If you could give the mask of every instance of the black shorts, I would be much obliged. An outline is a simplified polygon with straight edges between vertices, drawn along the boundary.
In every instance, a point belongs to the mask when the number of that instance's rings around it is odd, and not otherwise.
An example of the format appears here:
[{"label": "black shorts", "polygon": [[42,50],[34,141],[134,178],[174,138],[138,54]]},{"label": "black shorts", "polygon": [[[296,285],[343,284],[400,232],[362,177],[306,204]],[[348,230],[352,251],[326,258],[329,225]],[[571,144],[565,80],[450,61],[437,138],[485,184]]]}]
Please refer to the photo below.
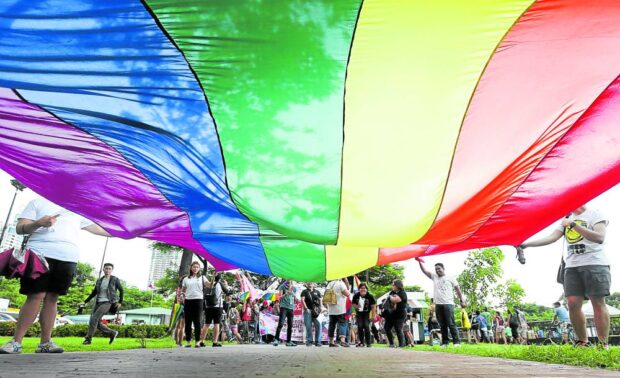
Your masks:
[{"label": "black shorts", "polygon": [[585,266],[566,268],[564,278],[564,292],[566,297],[571,296],[578,296],[586,298],[595,297],[605,297],[610,295],[611,277],[609,266],[597,265],[590,265]]},{"label": "black shorts", "polygon": [[219,324],[221,321],[223,310],[221,307],[207,307],[205,310],[205,325],[208,325],[212,323],[215,324]]},{"label": "black shorts", "polygon": [[58,260],[50,258],[46,258],[49,266],[49,271],[36,279],[33,279],[22,277],[20,281],[20,294],[27,295],[47,292],[56,293],[60,295],[66,295],[76,273],[77,263]]}]

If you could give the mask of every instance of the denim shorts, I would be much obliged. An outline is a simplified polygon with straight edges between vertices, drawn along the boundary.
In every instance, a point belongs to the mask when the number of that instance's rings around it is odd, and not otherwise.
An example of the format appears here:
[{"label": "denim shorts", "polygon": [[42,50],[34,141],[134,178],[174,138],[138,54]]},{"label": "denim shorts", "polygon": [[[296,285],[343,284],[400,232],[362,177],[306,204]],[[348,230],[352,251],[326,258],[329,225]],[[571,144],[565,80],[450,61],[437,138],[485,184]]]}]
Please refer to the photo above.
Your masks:
[{"label": "denim shorts", "polygon": [[564,279],[564,288],[565,296],[579,296],[587,299],[590,297],[605,297],[610,295],[611,277],[609,266],[597,265],[589,265],[576,267],[566,268]]}]

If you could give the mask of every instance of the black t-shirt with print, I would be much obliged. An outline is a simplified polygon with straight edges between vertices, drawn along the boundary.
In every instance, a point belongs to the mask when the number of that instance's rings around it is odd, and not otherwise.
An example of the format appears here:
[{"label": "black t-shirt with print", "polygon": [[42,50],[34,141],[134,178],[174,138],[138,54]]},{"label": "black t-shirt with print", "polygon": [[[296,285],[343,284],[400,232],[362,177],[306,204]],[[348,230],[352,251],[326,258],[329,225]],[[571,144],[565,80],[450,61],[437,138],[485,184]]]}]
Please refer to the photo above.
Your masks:
[{"label": "black t-shirt with print", "polygon": [[397,292],[392,291],[390,292],[389,296],[395,295],[399,296],[401,298],[401,302],[397,303],[396,305],[396,309],[395,314],[405,316],[406,314],[407,299],[407,295],[405,291],[401,290]]},{"label": "black t-shirt with print", "polygon": [[374,297],[369,293],[368,293],[363,297],[361,296],[359,292],[354,295],[352,300],[352,304],[359,304],[359,300],[360,298],[364,298],[365,300],[363,309],[360,309],[356,311],[358,312],[369,312],[371,308],[371,306],[376,304],[376,301]]},{"label": "black t-shirt with print", "polygon": [[317,305],[320,304],[320,300],[321,296],[320,292],[318,290],[314,289],[311,291],[310,289],[306,289],[302,291],[301,296],[303,299],[308,309],[312,309],[315,304]]}]

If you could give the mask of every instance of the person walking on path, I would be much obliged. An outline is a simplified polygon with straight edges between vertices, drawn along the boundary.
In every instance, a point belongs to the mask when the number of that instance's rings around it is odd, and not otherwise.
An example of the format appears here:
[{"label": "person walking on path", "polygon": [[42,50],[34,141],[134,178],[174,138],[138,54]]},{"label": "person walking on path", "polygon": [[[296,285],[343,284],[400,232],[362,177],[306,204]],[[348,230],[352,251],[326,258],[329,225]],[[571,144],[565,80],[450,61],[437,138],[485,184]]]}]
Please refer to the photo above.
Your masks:
[{"label": "person walking on path", "polygon": [[90,345],[96,329],[98,329],[110,338],[110,345],[118,335],[118,331],[115,331],[109,328],[101,322],[104,315],[109,313],[112,308],[116,314],[122,305],[124,292],[120,280],[112,274],[114,267],[112,263],[105,263],[103,267],[104,276],[98,279],[92,292],[84,301],[84,305],[95,297],[95,303],[89,323],[89,328],[85,339],[82,344],[85,345]]},{"label": "person walking on path", "polygon": [[496,343],[500,344],[499,343],[500,339],[503,340],[503,344],[507,344],[507,342],[505,334],[505,322],[500,312],[496,311],[492,321],[493,323],[493,327],[495,331],[495,337]]},{"label": "person walking on path", "polygon": [[376,311],[376,301],[373,295],[368,291],[368,287],[366,283],[361,283],[359,286],[359,292],[354,295],[351,303],[356,310],[356,320],[358,331],[358,346],[361,347],[365,346],[370,348],[372,343],[370,324],[370,319],[373,318]]},{"label": "person walking on path", "polygon": [[[334,347],[338,346],[349,347],[349,344],[346,343],[346,326],[345,322],[346,304],[346,300],[350,295],[348,282],[346,278],[332,281],[327,285],[324,296],[324,303],[326,303],[328,308],[329,322],[328,330],[329,346]],[[338,333],[340,336],[340,341],[337,345],[335,335],[336,327],[338,327]]]},{"label": "person walking on path", "polygon": [[285,319],[287,323],[287,335],[286,346],[291,347],[297,346],[297,344],[291,341],[292,334],[294,303],[295,298],[293,293],[294,285],[294,281],[286,281],[280,285],[278,289],[280,293],[280,313],[275,338],[272,345],[278,346],[280,342],[280,335]]},{"label": "person walking on path", "polygon": [[609,296],[611,282],[610,263],[605,251],[605,244],[606,228],[609,222],[602,213],[583,204],[573,211],[566,217],[562,219],[556,229],[549,235],[543,238],[525,242],[516,248],[521,249],[549,245],[564,237],[566,246],[565,270],[558,278],[563,282],[564,293],[567,300],[570,318],[573,328],[578,339],[577,346],[590,346],[586,330],[586,320],[582,308],[584,299],[590,299],[594,313],[594,321],[599,341],[604,348],[608,350],[608,340],[610,325],[610,318],[605,301],[605,297]]},{"label": "person walking on path", "polygon": [[16,229],[17,234],[30,236],[27,243],[26,248],[44,257],[47,261],[49,268],[48,272],[35,279],[23,277],[20,282],[20,293],[27,296],[26,300],[20,311],[15,330],[13,339],[0,347],[0,354],[17,354],[22,352],[22,341],[27,331],[34,322],[38,314],[41,327],[41,334],[40,343],[36,349],[35,353],[61,353],[65,350],[53,342],[51,338],[57,312],[57,304],[59,296],[66,295],[76,272],[79,255],[78,239],[80,230],[85,230],[93,234],[103,236],[111,235],[98,225],[43,198],[37,198],[29,203],[18,218]]},{"label": "person walking on path", "polygon": [[[320,348],[321,344],[321,337],[322,329],[318,317],[322,311],[323,305],[322,307],[321,293],[315,288],[315,284],[309,281],[306,285],[306,289],[301,292],[303,310],[304,322],[306,330],[306,345],[310,346],[314,345]],[[314,327],[314,339],[312,329],[313,325]]]},{"label": "person walking on path", "polygon": [[[217,272],[212,283],[207,283],[207,288],[210,289],[210,294],[205,295],[205,320],[204,325],[207,329],[213,323],[213,342],[212,347],[222,347],[222,345],[219,341],[220,329],[221,322],[223,315],[223,295],[229,295],[230,290],[225,280],[223,280],[221,274]],[[206,336],[206,328],[204,335]]]},{"label": "person walking on path", "polygon": [[390,347],[395,347],[393,338],[392,329],[396,331],[398,342],[399,342],[398,347],[405,347],[406,345],[405,337],[403,329],[406,317],[407,295],[404,289],[403,282],[397,279],[393,281],[391,290],[383,305],[384,306],[383,311],[385,314],[385,331]]},{"label": "person walking on path", "polygon": [[434,295],[435,309],[438,321],[440,325],[442,337],[442,346],[449,345],[448,328],[452,337],[454,346],[456,347],[460,346],[460,341],[458,331],[456,327],[454,316],[454,292],[456,292],[460,300],[462,308],[466,308],[467,304],[455,278],[445,276],[445,269],[442,263],[435,264],[435,272],[430,272],[424,267],[424,262],[421,258],[417,258],[420,268],[424,274],[433,281],[434,289]]},{"label": "person walking on path", "polygon": [[186,348],[191,347],[192,325],[194,329],[195,348],[200,347],[199,342],[202,325],[203,301],[203,290],[205,283],[205,279],[201,272],[200,264],[195,260],[190,266],[190,272],[188,276],[183,279],[181,296],[184,301],[185,335],[187,343]]}]

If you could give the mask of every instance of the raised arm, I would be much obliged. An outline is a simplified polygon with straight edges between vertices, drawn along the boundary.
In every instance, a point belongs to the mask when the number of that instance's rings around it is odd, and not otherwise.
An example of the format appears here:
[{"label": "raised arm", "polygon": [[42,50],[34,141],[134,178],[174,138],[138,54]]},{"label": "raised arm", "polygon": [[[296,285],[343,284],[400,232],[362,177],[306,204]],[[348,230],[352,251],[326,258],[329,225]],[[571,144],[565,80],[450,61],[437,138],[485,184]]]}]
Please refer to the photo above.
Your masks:
[{"label": "raised arm", "polygon": [[556,229],[549,235],[540,239],[535,240],[526,242],[520,245],[521,248],[536,247],[548,245],[553,243],[560,239],[563,235],[563,231]]},{"label": "raised arm", "polygon": [[426,269],[423,260],[420,258],[416,258],[417,262],[418,261],[421,271],[429,278],[431,278],[432,277],[430,272],[427,270]]}]

